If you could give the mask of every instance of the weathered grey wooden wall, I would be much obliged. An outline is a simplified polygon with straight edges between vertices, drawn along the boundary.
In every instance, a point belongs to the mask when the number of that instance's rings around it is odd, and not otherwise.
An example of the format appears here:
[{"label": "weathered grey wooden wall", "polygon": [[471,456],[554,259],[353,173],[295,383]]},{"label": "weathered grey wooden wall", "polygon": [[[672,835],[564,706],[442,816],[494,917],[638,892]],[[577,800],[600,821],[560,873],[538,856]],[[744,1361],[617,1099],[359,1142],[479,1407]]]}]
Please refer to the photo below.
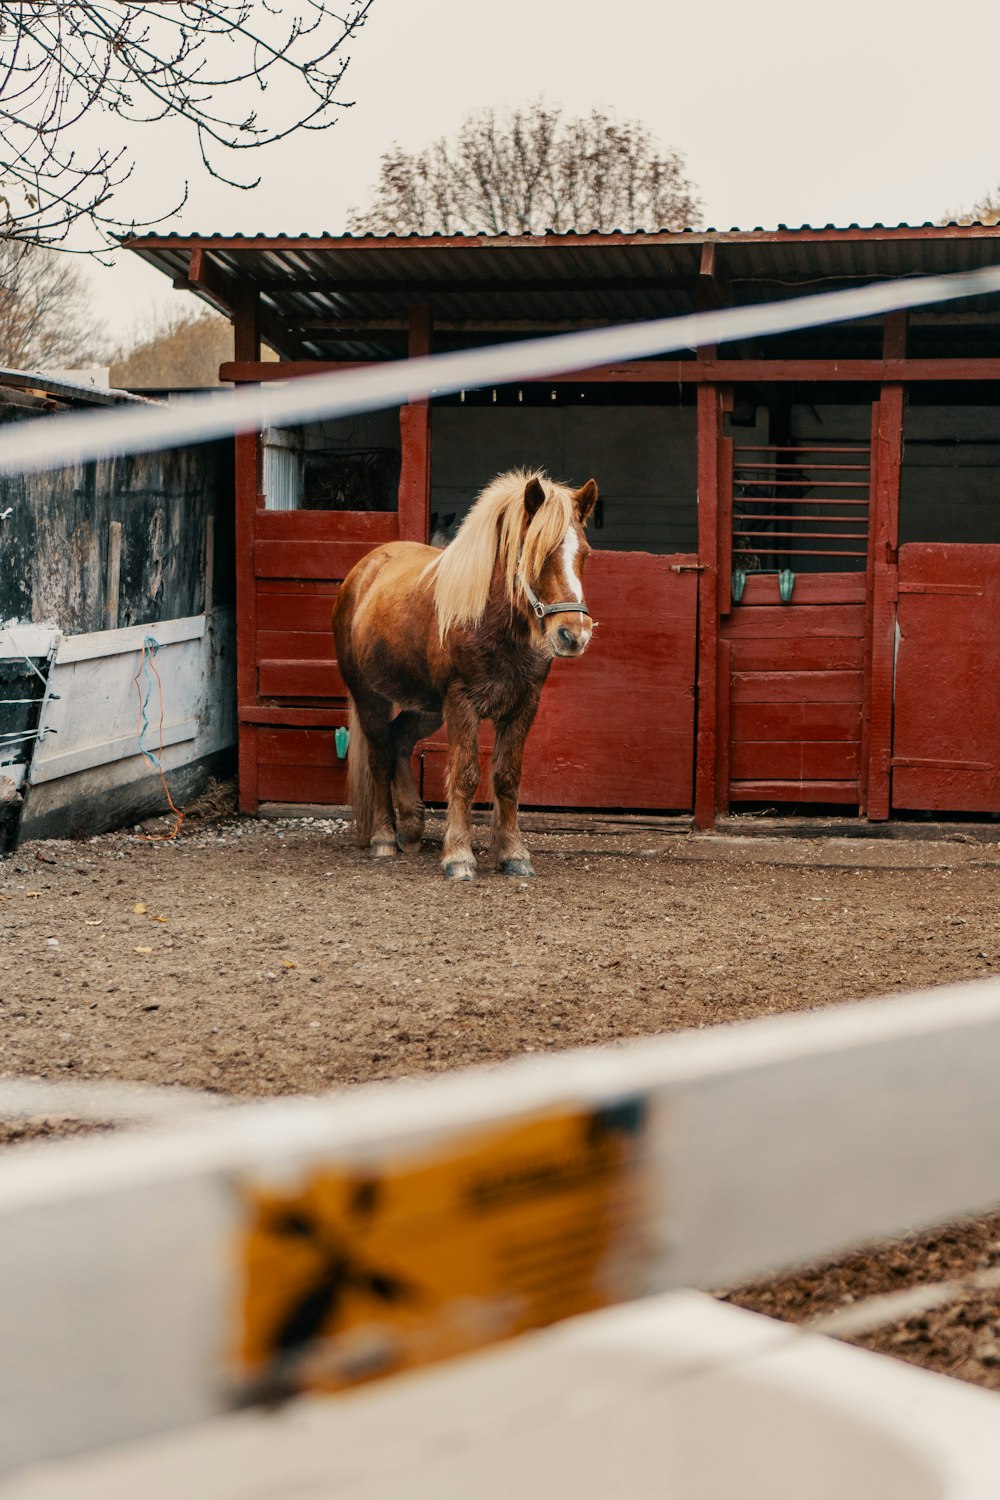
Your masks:
[{"label": "weathered grey wooden wall", "polygon": [[[215,605],[233,603],[233,447],[229,441],[156,454],[114,458],[49,473],[0,479],[0,512],[10,512],[0,524],[0,621],[50,623],[67,633],[75,634],[198,614],[204,608],[207,521],[214,517],[212,599]],[[7,421],[49,419],[0,408],[0,440]]]}]

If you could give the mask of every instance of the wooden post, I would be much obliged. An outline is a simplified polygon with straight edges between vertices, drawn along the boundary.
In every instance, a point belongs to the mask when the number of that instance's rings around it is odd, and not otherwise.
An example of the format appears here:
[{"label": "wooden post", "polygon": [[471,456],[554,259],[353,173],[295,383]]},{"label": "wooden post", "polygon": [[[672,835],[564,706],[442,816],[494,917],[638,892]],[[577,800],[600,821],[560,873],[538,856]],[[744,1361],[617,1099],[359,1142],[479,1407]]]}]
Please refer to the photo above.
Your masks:
[{"label": "wooden post", "polygon": [[234,299],[233,314],[234,338],[234,360],[238,362],[247,361],[255,362],[260,360],[261,341],[260,336],[260,294],[256,287],[248,283],[239,283]]},{"label": "wooden post", "polygon": [[120,578],[121,566],[122,534],[122,522],[113,521],[109,523],[106,602],[105,607],[105,629],[117,629],[119,621]]},{"label": "wooden post", "polygon": [[[398,505],[400,539],[428,542],[430,533],[431,454],[432,420],[430,402],[422,399],[400,408],[401,460]],[[423,357],[431,352],[432,322],[429,307],[422,305],[410,309],[408,357],[413,358]]]},{"label": "wooden post", "polygon": [[904,397],[904,386],[895,383],[883,385],[876,409],[872,448],[871,562],[869,575],[872,603],[869,693],[866,708],[867,736],[867,783],[864,802],[869,820],[887,820],[891,804],[891,763],[896,611],[897,594],[899,505]]},{"label": "wooden post", "polygon": [[718,596],[718,556],[719,446],[721,435],[721,407],[719,390],[713,385],[700,385],[697,397],[699,584],[698,589],[697,720],[695,775],[694,821],[697,828],[711,828],[715,823],[720,791],[717,784],[719,625]]}]

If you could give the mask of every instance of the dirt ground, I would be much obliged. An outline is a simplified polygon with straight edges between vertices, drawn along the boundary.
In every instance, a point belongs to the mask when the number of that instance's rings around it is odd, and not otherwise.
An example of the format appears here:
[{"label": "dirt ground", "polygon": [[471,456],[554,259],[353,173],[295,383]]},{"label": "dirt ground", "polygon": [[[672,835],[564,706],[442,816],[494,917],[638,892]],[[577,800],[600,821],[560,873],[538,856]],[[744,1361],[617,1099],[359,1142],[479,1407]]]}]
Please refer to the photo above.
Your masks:
[{"label": "dirt ground", "polygon": [[438,821],[420,858],[374,863],[355,849],[344,822],[230,820],[161,842],[129,834],[25,846],[0,864],[0,915],[4,960],[0,978],[0,1073],[41,1078],[111,1078],[255,1095],[298,1092],[498,1060],[525,1053],[728,1022],[1000,972],[1000,845],[704,837],[651,830],[532,834],[537,881],[486,875],[472,884],[450,884],[439,875]]},{"label": "dirt ground", "polygon": [[[266,821],[228,816],[215,823],[190,820],[173,843],[129,833],[25,846],[0,863],[0,1076],[124,1080],[252,1096],[300,1092],[497,1061],[520,1054],[717,1024],[1000,973],[1000,845],[959,833],[946,842],[691,835],[666,826],[563,821],[559,831],[530,833],[538,880],[510,880],[486,873],[474,884],[446,884],[439,871],[441,821],[432,819],[422,856],[375,864],[353,847],[346,823],[339,819]],[[741,1304],[802,1323],[872,1294],[1000,1266],[1000,1216],[868,1251],[729,1295]],[[857,1341],[1000,1389],[1000,1292],[971,1289],[942,1307],[860,1336]],[[0,1143],[74,1130],[73,1121],[4,1126]]]}]

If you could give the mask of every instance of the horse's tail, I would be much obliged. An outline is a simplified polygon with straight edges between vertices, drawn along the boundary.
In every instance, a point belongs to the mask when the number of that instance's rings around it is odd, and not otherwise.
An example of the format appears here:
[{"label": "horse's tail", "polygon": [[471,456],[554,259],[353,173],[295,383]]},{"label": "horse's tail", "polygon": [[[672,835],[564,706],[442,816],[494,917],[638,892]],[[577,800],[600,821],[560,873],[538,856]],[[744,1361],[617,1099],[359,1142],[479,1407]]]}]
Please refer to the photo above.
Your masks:
[{"label": "horse's tail", "polygon": [[347,795],[354,812],[356,841],[359,847],[367,847],[370,840],[373,822],[373,783],[369,759],[369,746],[352,696],[349,700],[349,739],[347,755]]}]

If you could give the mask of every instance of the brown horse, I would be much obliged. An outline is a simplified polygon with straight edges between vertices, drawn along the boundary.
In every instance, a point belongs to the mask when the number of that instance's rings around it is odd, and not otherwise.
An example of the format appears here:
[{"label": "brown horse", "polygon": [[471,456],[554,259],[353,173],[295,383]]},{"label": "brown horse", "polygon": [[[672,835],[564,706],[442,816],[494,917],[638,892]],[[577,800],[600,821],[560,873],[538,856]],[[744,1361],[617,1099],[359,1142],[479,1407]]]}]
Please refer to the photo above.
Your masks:
[{"label": "brown horse", "polygon": [[469,812],[479,781],[478,732],[481,719],[491,719],[496,733],[492,764],[494,807],[490,860],[502,873],[524,877],[535,874],[518,825],[517,807],[524,743],[554,658],[582,656],[594,627],[583,597],[581,577],[589,549],[582,530],[598,498],[593,479],[576,492],[537,472],[515,471],[499,476],[481,493],[452,542],[442,551],[412,542],[393,542],[375,549],[353,568],[343,585],[332,617],[338,662],[351,696],[348,784],[359,841],[379,858],[420,849],[425,813],[412,775],[411,758],[416,743],[446,723],[448,735],[448,811],[443,856],[444,873],[451,879],[472,879],[477,868],[470,840]]}]

